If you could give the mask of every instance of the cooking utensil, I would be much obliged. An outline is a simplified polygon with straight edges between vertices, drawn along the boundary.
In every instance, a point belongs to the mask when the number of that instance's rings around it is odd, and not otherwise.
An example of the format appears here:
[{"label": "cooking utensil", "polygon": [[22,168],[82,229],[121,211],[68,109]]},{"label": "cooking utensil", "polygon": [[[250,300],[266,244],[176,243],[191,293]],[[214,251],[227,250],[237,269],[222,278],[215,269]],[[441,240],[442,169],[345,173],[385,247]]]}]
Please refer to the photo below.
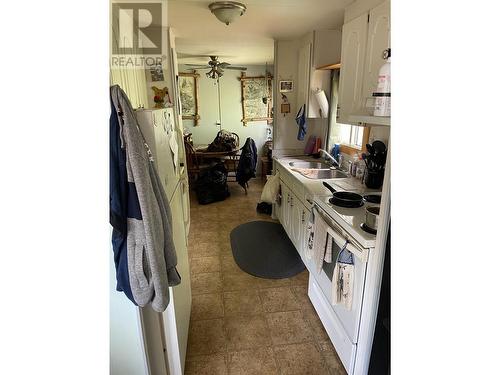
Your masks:
[{"label": "cooking utensil", "polygon": [[366,187],[373,189],[378,189],[382,186],[383,182],[384,174],[384,168],[376,170],[370,169],[369,169],[366,176],[365,183]]},{"label": "cooking utensil", "polygon": [[332,192],[332,196],[329,201],[333,204],[338,206],[350,208],[355,208],[363,206],[363,197],[356,193],[348,192],[344,191],[340,192],[335,190],[331,185],[324,181],[323,180],[323,185]]},{"label": "cooking utensil", "polygon": [[378,206],[370,206],[365,209],[365,225],[369,228],[373,230],[377,230],[378,228],[378,219],[380,211],[380,207]]},{"label": "cooking utensil", "polygon": [[382,154],[386,152],[387,150],[386,146],[385,145],[382,141],[376,140],[372,143],[372,147],[374,151],[374,154]]}]

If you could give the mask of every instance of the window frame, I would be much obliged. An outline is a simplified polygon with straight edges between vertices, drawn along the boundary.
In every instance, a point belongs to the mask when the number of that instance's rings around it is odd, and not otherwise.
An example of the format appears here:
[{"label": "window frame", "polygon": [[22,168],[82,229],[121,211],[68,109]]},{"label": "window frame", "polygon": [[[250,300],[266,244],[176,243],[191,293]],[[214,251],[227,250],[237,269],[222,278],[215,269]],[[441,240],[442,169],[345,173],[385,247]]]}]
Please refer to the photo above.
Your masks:
[{"label": "window frame", "polygon": [[[366,145],[369,141],[370,130],[371,128],[367,126],[360,126],[364,128],[363,132],[363,136],[362,145],[360,149],[356,148],[358,147],[353,147],[353,145],[349,145],[341,143],[340,146],[340,152],[353,156],[353,155],[366,152]],[[360,125],[352,125],[351,123],[351,126],[358,126]],[[350,124],[345,124],[348,125]]]}]

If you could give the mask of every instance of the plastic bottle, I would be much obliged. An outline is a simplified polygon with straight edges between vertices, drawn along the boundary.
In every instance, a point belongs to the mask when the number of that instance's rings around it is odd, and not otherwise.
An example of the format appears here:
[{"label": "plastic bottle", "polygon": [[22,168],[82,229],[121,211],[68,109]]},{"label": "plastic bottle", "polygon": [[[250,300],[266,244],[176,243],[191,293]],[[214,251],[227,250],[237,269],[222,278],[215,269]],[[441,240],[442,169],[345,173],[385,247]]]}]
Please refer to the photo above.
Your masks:
[{"label": "plastic bottle", "polygon": [[378,82],[376,92],[372,93],[375,98],[375,103],[374,116],[389,117],[391,112],[391,64],[390,62],[391,52],[390,48],[386,50],[385,49],[383,57],[386,61],[381,67],[378,74]]},{"label": "plastic bottle", "polygon": [[359,161],[359,157],[356,153],[353,157],[353,161],[351,165],[351,169],[350,174],[354,177],[356,177],[356,172],[358,165]]},{"label": "plastic bottle", "polygon": [[364,169],[362,165],[363,164],[358,164],[358,165],[356,169],[356,178],[361,180],[364,174]]}]

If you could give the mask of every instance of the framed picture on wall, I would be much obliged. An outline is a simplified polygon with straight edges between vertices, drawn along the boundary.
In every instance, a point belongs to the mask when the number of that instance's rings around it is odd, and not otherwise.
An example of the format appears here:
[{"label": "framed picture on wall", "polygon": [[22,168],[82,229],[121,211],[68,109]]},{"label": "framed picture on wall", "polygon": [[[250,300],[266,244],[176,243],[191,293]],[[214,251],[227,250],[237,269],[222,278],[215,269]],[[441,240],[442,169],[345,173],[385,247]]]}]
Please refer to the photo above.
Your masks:
[{"label": "framed picture on wall", "polygon": [[264,76],[247,77],[243,71],[240,78],[241,84],[242,107],[243,119],[241,120],[245,126],[249,122],[266,120],[268,124],[271,124],[273,119],[272,108],[272,75],[268,74]]},{"label": "framed picture on wall", "polygon": [[194,126],[197,126],[200,118],[199,113],[198,82],[199,74],[195,73],[179,73],[179,82],[180,96],[182,111],[182,120],[194,120]]},{"label": "framed picture on wall", "polygon": [[160,64],[150,68],[151,77],[151,81],[154,82],[165,81],[163,71],[162,65]]},{"label": "framed picture on wall", "polygon": [[283,81],[279,81],[280,92],[289,92],[293,91],[293,81],[291,80],[281,80]]}]

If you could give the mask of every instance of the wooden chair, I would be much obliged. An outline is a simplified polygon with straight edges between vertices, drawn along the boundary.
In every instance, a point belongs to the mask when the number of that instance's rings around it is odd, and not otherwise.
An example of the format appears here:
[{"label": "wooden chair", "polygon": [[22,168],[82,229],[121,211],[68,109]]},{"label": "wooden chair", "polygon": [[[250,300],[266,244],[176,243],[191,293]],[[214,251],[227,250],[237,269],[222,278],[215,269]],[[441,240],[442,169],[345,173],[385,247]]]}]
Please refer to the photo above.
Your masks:
[{"label": "wooden chair", "polygon": [[191,182],[195,180],[200,172],[201,171],[210,167],[210,163],[203,163],[199,157],[198,159],[197,153],[193,146],[190,142],[185,140],[186,159],[187,163],[187,167],[188,177]]}]

